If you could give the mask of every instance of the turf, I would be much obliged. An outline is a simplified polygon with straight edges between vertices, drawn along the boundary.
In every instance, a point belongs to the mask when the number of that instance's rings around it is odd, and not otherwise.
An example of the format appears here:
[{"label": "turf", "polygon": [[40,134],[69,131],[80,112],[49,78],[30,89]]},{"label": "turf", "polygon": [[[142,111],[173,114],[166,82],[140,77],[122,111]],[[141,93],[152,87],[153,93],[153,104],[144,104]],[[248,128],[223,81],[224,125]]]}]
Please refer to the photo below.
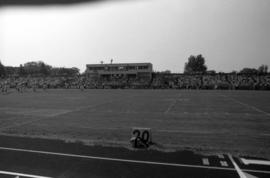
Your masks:
[{"label": "turf", "polygon": [[83,91],[77,90],[55,90],[39,91],[35,93],[28,91],[24,93],[17,93],[13,91],[0,96],[0,134],[5,135],[15,135],[27,137],[34,137],[60,139],[71,141],[81,141],[87,144],[98,144],[128,147],[132,127],[148,127],[152,129],[153,140],[156,144],[154,148],[165,151],[188,149],[212,153],[229,153],[270,158],[270,92],[266,91],[218,91],[212,90],[208,91],[196,90],[87,90]]}]

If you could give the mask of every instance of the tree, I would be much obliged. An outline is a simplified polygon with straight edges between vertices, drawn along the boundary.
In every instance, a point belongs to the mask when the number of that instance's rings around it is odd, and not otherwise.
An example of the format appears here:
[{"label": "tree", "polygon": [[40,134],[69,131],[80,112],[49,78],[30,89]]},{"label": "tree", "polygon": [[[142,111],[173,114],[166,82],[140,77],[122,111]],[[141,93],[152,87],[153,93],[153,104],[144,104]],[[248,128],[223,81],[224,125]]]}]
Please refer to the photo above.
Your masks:
[{"label": "tree", "polygon": [[19,67],[5,66],[5,68],[6,76],[10,76],[8,77],[13,76],[17,76],[18,75],[18,71]]},{"label": "tree", "polygon": [[188,59],[188,61],[189,62],[185,63],[184,73],[190,74],[199,73],[205,73],[207,69],[207,66],[205,64],[205,59],[201,54],[196,56],[191,55]]},{"label": "tree", "polygon": [[50,70],[50,74],[53,76],[62,76],[71,77],[76,76],[80,74],[79,71],[79,69],[75,67],[70,68],[66,68],[63,67],[59,68],[53,68]]},{"label": "tree", "polygon": [[164,70],[166,71],[163,71],[160,73],[171,74],[171,71],[169,70]]},{"label": "tree", "polygon": [[266,74],[268,71],[268,66],[266,65],[261,65],[258,69],[258,73],[261,74]]},{"label": "tree", "polygon": [[33,61],[25,63],[23,67],[25,71],[25,72],[27,75],[36,76],[48,76],[50,73],[51,68],[52,68],[51,66],[46,64],[42,61]]},{"label": "tree", "polygon": [[41,75],[46,76],[48,76],[50,73],[52,67],[48,65],[47,66],[44,62],[40,62],[39,71],[41,74]]},{"label": "tree", "polygon": [[211,75],[216,74],[216,71],[214,70],[209,70],[205,72],[208,74],[213,74]]},{"label": "tree", "polygon": [[254,68],[244,68],[238,73],[243,74],[258,74],[258,70]]},{"label": "tree", "polygon": [[18,72],[19,76],[24,76],[26,73],[24,68],[22,64],[21,63],[18,69]]},{"label": "tree", "polygon": [[238,72],[235,70],[234,70],[231,72],[229,73],[232,74],[236,75]]},{"label": "tree", "polygon": [[6,76],[6,72],[5,67],[1,62],[0,60],[0,77],[5,77]]},{"label": "tree", "polygon": [[72,75],[79,75],[80,74],[80,70],[78,68],[74,67],[71,68],[72,72]]}]

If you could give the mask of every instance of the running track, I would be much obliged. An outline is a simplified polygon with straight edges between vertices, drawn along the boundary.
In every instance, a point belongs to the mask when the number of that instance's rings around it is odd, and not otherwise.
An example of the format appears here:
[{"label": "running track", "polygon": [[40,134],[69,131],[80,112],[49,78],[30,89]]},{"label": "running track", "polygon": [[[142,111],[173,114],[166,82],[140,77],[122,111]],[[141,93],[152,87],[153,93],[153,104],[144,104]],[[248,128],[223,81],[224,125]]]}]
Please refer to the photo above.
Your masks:
[{"label": "running track", "polygon": [[[270,166],[256,165],[246,165],[241,162],[241,159],[225,154],[215,155],[210,156],[195,154],[189,151],[185,151],[173,153],[163,153],[152,150],[130,150],[123,148],[113,148],[97,146],[88,147],[78,143],[65,143],[61,141],[8,136],[0,136],[0,177],[9,178],[13,177],[27,178],[31,177],[40,178],[52,178],[107,177],[165,177],[200,178],[204,177],[211,178],[221,178],[230,177],[235,178],[248,175],[263,178],[270,177]],[[239,173],[240,169],[244,174]]]}]

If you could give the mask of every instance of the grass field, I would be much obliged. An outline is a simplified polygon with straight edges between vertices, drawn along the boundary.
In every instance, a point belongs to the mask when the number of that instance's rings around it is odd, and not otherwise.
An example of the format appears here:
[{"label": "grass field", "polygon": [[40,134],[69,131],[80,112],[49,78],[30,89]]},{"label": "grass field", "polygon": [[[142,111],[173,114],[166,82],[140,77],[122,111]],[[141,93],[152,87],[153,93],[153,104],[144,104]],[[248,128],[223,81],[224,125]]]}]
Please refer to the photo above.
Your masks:
[{"label": "grass field", "polygon": [[10,94],[0,95],[0,134],[5,135],[15,135],[29,137],[34,137],[60,139],[71,141],[81,141],[87,144],[97,144],[129,147],[129,142],[132,127],[148,127],[152,129],[153,141],[157,143],[155,148],[166,151],[175,150],[190,149],[204,152],[215,153],[219,152],[270,158],[270,92],[266,91],[222,91],[182,90],[87,90],[83,91],[77,90],[60,90],[55,90],[39,91],[34,93],[30,91],[23,93],[10,92]]}]

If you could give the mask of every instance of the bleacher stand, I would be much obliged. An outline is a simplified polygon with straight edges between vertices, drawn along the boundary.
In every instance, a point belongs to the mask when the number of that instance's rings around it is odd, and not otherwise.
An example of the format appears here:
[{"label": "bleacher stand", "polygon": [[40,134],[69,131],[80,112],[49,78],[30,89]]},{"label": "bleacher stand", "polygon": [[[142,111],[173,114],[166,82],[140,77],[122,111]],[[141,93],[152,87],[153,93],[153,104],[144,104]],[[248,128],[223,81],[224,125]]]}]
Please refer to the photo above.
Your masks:
[{"label": "bleacher stand", "polygon": [[174,74],[153,74],[152,79],[146,78],[130,77],[130,78],[122,76],[120,77],[105,78],[95,79],[88,78],[84,76],[68,77],[20,77],[0,78],[0,91],[3,93],[7,92],[10,89],[15,89],[20,92],[23,92],[29,89],[37,90],[42,88],[49,89],[53,88],[78,89],[114,89],[118,88],[125,89],[204,89],[209,90],[213,89],[222,90],[270,90],[270,74],[260,75],[231,74],[214,74],[196,75]]}]

